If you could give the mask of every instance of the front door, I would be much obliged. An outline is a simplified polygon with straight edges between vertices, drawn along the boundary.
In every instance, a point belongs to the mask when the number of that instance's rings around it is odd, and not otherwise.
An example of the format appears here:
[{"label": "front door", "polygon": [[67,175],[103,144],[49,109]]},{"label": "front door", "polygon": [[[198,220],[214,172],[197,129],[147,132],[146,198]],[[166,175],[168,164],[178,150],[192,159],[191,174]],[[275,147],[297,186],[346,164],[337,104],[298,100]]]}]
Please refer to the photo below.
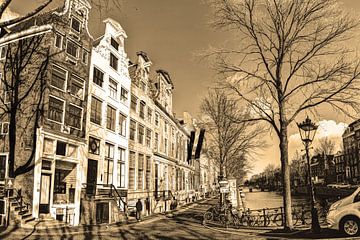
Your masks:
[{"label": "front door", "polygon": [[42,174],[41,177],[41,186],[40,197],[39,212],[42,213],[49,213],[50,200],[51,182],[51,175],[47,174]]},{"label": "front door", "polygon": [[93,160],[89,159],[88,162],[87,179],[87,184],[86,193],[89,194],[94,195],[96,191],[97,177],[97,172],[98,162],[95,160]]}]

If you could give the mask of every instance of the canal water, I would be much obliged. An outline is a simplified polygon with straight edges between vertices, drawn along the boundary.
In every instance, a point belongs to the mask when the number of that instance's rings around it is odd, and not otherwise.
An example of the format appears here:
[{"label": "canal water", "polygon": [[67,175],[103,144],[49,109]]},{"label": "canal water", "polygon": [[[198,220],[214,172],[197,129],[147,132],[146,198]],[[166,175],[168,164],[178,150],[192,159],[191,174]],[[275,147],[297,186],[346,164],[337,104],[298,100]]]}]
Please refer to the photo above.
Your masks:
[{"label": "canal water", "polygon": [[[245,197],[245,207],[254,210],[254,209],[273,208],[278,208],[283,206],[283,199],[281,194],[276,192],[262,192],[258,190],[255,190],[252,192],[247,191],[247,189],[244,189]],[[309,202],[306,196],[292,196],[292,206],[299,205]]]}]

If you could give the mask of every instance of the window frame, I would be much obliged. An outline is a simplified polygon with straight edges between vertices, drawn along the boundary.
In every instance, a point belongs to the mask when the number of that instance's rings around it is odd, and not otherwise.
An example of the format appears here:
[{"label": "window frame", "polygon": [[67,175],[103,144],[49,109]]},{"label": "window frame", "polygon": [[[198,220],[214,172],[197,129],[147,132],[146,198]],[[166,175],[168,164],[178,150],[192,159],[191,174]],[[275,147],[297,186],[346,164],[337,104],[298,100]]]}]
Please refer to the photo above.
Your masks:
[{"label": "window frame", "polygon": [[[120,92],[120,101],[124,103],[127,103],[129,99],[129,91],[125,88],[122,86],[121,85]],[[127,97],[123,98],[124,94],[123,96],[123,91],[127,92],[126,93],[126,96]]]},{"label": "window frame", "polygon": [[[138,132],[137,137],[137,142],[140,144],[144,145],[145,131],[145,126],[141,124],[138,124],[137,128]],[[142,129],[142,131],[139,130]],[[140,140],[141,138],[141,142]]]},{"label": "window frame", "polygon": [[[102,88],[104,83],[104,79],[105,73],[96,66],[94,64],[93,69],[93,71],[92,82],[96,84],[96,86],[100,87]],[[98,84],[96,80],[95,82],[95,69],[100,73],[102,74],[101,85]],[[98,79],[97,77],[96,79]]]},{"label": "window frame", "polygon": [[[95,155],[100,155],[101,151],[101,139],[97,138],[98,137],[89,136],[88,141],[88,153]],[[96,141],[97,143],[98,141],[97,150],[96,152],[93,152],[90,146],[90,144],[92,144],[91,140],[92,140],[92,138],[97,145]]]},{"label": "window frame", "polygon": [[[68,82],[68,77],[69,79],[68,74],[69,76],[68,71],[68,70],[56,64],[52,64],[51,71],[51,78],[50,85],[54,88],[59,90],[63,92],[65,92],[67,88]],[[56,69],[57,67],[60,71],[64,71],[65,73],[65,77],[63,89],[62,89],[57,86],[52,84],[53,74],[55,68],[55,71],[57,71]]]},{"label": "window frame", "polygon": [[[47,112],[47,120],[60,124],[64,124],[65,110],[66,112],[65,106],[66,108],[66,101],[60,98],[56,97],[52,95],[49,95],[49,102]],[[62,118],[61,122],[49,118],[50,102],[50,98],[54,98],[55,99],[63,102],[63,108],[62,106],[63,111],[62,114]]]},{"label": "window frame", "polygon": [[[114,132],[116,131],[116,117],[117,109],[111,105],[109,104],[107,104],[106,113],[106,129]],[[112,119],[112,122],[109,128],[108,122],[109,124],[109,108],[112,111],[110,112],[114,114],[111,116],[115,118]]]},{"label": "window frame", "polygon": [[[82,21],[77,18],[73,16],[71,16],[70,27],[72,31],[73,29],[76,33],[80,34],[82,27]],[[77,21],[79,24],[79,28],[78,30],[73,28],[73,20]]]},{"label": "window frame", "polygon": [[[117,51],[119,51],[120,44],[119,43],[113,36],[111,36],[110,43],[110,44],[113,48],[114,49]],[[113,44],[113,42],[117,44],[116,48]]]},{"label": "window frame", "polygon": [[[74,74],[71,74],[71,78],[70,89],[69,91],[71,95],[81,100],[84,100],[85,90],[85,83],[86,81],[80,77]],[[80,86],[82,84],[82,96],[81,97],[77,96],[79,95],[73,94],[71,89],[72,87],[73,81],[77,82]],[[81,83],[82,82],[79,81],[84,81]]]},{"label": "window frame", "polygon": [[[103,170],[104,177],[103,183],[107,185],[112,184],[113,184],[114,165],[115,155],[115,145],[111,143],[107,142],[105,142],[105,151],[103,167],[104,171]],[[107,161],[107,169],[105,168],[105,164]],[[111,149],[112,147],[112,156],[110,156],[111,154],[110,148]],[[110,180],[112,181],[109,181],[109,176],[111,176]],[[112,165],[112,166],[110,170],[110,165]],[[104,180],[106,179],[107,181]]]},{"label": "window frame", "polygon": [[[121,136],[126,137],[127,119],[128,116],[121,112],[119,112],[119,118],[118,123],[119,129],[119,133]],[[124,121],[120,121],[123,119],[124,119]]]},{"label": "window frame", "polygon": [[[109,83],[108,85],[109,95],[112,99],[117,100],[118,96],[118,85],[119,85],[117,81],[110,77],[109,78]],[[112,87],[111,82],[111,80],[114,84],[115,82],[115,88]],[[115,93],[115,96],[112,95],[112,93]]]},{"label": "window frame", "polygon": [[[63,49],[63,40],[64,36],[58,32],[55,32],[54,47],[55,47],[61,50]],[[59,36],[60,38],[60,42],[59,40],[60,46],[57,46],[57,41]]]},{"label": "window frame", "polygon": [[[117,184],[119,188],[125,188],[126,186],[126,149],[122,147],[118,147],[118,153],[117,170]],[[124,171],[122,171],[122,166],[124,166]]]},{"label": "window frame", "polygon": [[[103,105],[103,101],[93,95],[91,96],[90,111],[90,122],[94,124],[100,125],[101,127],[102,123],[102,119],[103,121],[102,115],[103,107],[102,109]],[[100,106],[100,111],[99,118],[99,122],[97,122],[93,121],[92,115],[93,111],[92,106],[93,102],[93,98],[94,99],[101,104],[99,104]]]},{"label": "window frame", "polygon": [[[134,141],[135,141],[136,137],[137,126],[137,122],[135,120],[131,119],[130,118],[129,133],[129,140]],[[134,128],[132,128],[132,123],[134,123]],[[133,132],[133,136],[132,138],[132,134]]]},{"label": "window frame", "polygon": [[[116,55],[110,52],[109,64],[112,69],[116,71],[118,71],[119,59],[119,58],[115,56]],[[117,63],[116,64],[114,67],[113,64],[113,63]],[[117,60],[114,62],[113,61],[113,60]]]},{"label": "window frame", "polygon": [[[81,110],[80,124],[80,128],[75,127],[70,125],[70,124],[67,123],[67,126],[72,127],[70,128],[76,129],[81,131],[82,130],[83,120],[83,108],[77,105],[70,103],[68,105],[69,108],[71,106],[77,108]],[[65,118],[68,119],[68,118],[69,117]]]},{"label": "window frame", "polygon": [[[65,49],[66,54],[72,58],[76,59],[77,61],[79,58],[79,52],[80,46],[75,42],[69,39],[67,39],[66,44],[66,51]],[[69,42],[71,42],[74,46],[78,47],[76,49],[76,56],[74,56],[70,53],[68,51]]]}]

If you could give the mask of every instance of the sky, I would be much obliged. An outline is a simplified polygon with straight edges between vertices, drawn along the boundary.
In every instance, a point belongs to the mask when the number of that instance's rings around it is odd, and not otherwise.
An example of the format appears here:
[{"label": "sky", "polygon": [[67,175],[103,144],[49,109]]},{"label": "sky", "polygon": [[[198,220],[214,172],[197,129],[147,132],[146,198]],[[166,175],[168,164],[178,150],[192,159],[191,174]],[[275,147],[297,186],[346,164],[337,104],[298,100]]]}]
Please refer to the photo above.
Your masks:
[{"label": "sky", "polygon": [[[136,52],[141,50],[147,52],[153,64],[153,70],[163,69],[169,72],[175,85],[173,101],[173,106],[176,116],[180,117],[184,111],[188,111],[195,117],[199,115],[199,105],[207,90],[216,78],[216,74],[210,69],[205,61],[199,61],[198,53],[212,46],[219,46],[228,40],[230,34],[214,30],[210,25],[211,15],[209,5],[203,0],[122,0],[121,9],[115,8],[101,16],[104,20],[108,15],[118,21],[127,33],[128,37],[125,43],[125,48],[130,60],[135,60]],[[323,114],[316,119],[320,127],[317,133],[316,137],[326,136],[338,142],[337,150],[341,150],[341,135],[344,129],[352,120],[340,116],[327,109]],[[273,134],[268,134],[267,139],[269,147],[258,154],[256,161],[252,162],[253,168],[253,174],[261,172],[269,164],[279,165],[279,153],[277,137]],[[43,0],[26,1],[22,0],[13,0],[10,6],[11,10],[8,15],[27,12]],[[289,130],[289,154],[290,160],[295,151],[303,148],[296,128],[292,126]],[[94,37],[98,37],[103,29],[102,21],[94,11],[91,15],[90,31]],[[360,12],[360,1],[350,0],[340,0],[348,11]],[[52,7],[62,2],[61,0],[56,0]],[[314,141],[314,147],[318,144]]]}]

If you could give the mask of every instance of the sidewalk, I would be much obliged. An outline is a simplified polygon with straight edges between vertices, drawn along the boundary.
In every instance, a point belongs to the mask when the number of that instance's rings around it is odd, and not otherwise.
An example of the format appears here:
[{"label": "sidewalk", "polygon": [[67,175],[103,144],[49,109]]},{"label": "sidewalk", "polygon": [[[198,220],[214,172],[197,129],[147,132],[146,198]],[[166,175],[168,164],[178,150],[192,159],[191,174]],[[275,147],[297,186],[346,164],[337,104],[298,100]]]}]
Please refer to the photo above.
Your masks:
[{"label": "sidewalk", "polygon": [[180,206],[176,209],[165,212],[160,213],[156,213],[148,216],[144,216],[139,223],[134,217],[130,217],[128,221],[121,222],[109,224],[91,225],[69,226],[49,225],[51,226],[41,226],[41,221],[37,222],[31,227],[22,227],[18,225],[12,225],[7,228],[0,228],[0,239],[5,239],[11,235],[12,237],[17,236],[29,236],[33,237],[40,236],[45,236],[45,235],[50,237],[55,236],[60,236],[64,234],[84,234],[92,232],[101,233],[116,229],[122,226],[130,226],[136,224],[143,224],[152,222],[162,218],[172,217],[173,214],[180,213],[198,205],[200,203],[205,202],[213,198],[205,198],[207,199],[202,199],[196,202],[187,203],[187,204]]}]

